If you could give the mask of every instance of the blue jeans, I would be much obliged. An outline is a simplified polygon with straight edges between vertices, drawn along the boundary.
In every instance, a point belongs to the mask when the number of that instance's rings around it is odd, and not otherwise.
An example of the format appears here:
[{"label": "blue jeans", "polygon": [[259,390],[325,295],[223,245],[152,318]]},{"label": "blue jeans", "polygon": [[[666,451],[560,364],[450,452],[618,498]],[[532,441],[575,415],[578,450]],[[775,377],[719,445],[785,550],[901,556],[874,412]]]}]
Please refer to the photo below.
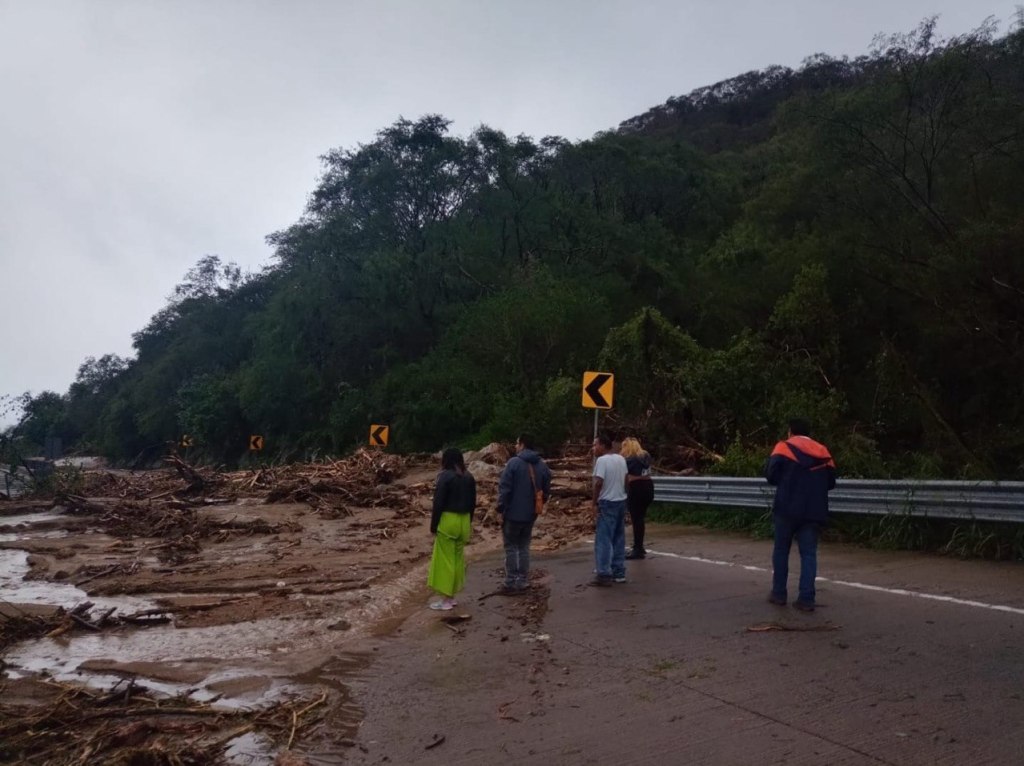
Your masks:
[{"label": "blue jeans", "polygon": [[772,595],[783,600],[787,599],[787,587],[790,549],[794,538],[797,542],[801,564],[799,582],[799,602],[815,604],[815,582],[817,566],[817,551],[820,529],[818,523],[793,521],[776,517],[774,521],[775,531],[773,553],[772,557],[773,571]]},{"label": "blue jeans", "polygon": [[613,501],[601,500],[598,504],[595,539],[595,557],[597,577],[625,577],[625,525],[626,501]]},{"label": "blue jeans", "polygon": [[530,546],[534,522],[521,522],[504,520],[502,527],[503,539],[505,554],[505,587],[520,590],[527,588],[530,564]]}]

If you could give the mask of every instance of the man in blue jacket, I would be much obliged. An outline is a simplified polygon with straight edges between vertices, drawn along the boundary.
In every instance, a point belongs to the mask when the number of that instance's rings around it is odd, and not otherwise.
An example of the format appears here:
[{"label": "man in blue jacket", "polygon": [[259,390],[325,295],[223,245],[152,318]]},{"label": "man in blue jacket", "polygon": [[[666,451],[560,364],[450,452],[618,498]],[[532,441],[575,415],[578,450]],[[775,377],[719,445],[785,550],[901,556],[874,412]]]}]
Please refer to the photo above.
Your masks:
[{"label": "man in blue jacket", "polygon": [[769,602],[785,606],[787,599],[788,563],[792,542],[796,538],[801,560],[798,598],[792,605],[802,611],[815,611],[815,582],[817,566],[817,547],[821,527],[828,523],[828,493],[836,484],[835,464],[826,446],[809,438],[810,427],[806,420],[796,418],[789,421],[789,438],[776,444],[767,465],[766,476],[768,483],[776,487],[773,508],[774,527],[773,580]]},{"label": "man in blue jacket", "polygon": [[533,525],[537,517],[535,500],[537,491],[542,492],[544,503],[550,498],[551,472],[534,448],[534,440],[528,435],[524,434],[518,437],[516,445],[517,455],[510,459],[503,470],[499,481],[497,510],[502,516],[502,528],[505,553],[505,580],[503,592],[507,594],[518,594],[527,591]]}]

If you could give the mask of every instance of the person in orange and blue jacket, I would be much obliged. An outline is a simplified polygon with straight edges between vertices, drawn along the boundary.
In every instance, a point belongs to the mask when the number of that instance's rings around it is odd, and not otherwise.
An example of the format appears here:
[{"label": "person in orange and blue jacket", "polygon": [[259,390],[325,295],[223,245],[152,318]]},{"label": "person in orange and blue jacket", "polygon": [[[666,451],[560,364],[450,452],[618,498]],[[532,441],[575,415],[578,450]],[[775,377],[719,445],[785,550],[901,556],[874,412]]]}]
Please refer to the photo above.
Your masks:
[{"label": "person in orange and blue jacket", "polygon": [[810,426],[806,420],[795,418],[789,421],[789,438],[776,444],[767,464],[766,475],[768,483],[776,487],[773,505],[774,536],[772,588],[769,597],[771,604],[786,605],[789,556],[793,540],[797,541],[801,563],[798,598],[792,605],[799,610],[809,612],[815,609],[815,583],[817,567],[817,548],[821,528],[828,523],[828,493],[836,485],[836,469],[834,461],[826,446],[810,438]]}]

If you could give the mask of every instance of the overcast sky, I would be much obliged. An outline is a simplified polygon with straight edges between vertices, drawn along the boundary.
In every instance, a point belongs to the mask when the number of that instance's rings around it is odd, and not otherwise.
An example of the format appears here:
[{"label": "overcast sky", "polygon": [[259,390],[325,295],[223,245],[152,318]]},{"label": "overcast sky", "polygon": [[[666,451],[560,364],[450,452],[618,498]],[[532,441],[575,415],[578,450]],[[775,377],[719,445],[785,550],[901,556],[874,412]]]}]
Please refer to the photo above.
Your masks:
[{"label": "overcast sky", "polygon": [[319,156],[334,147],[354,147],[397,118],[439,113],[453,120],[453,132],[466,135],[482,122],[510,134],[559,135],[578,141],[697,87],[772,64],[796,66],[811,52],[856,55],[866,52],[875,33],[909,31],[928,15],[937,14],[943,37],[969,31],[992,14],[1005,30],[1019,0],[365,0],[79,0],[0,0],[0,394],[67,390],[84,358],[109,353],[132,354],[130,334],[144,326],[192,265],[206,253],[254,270],[271,261],[264,236],[297,221],[320,172]]}]

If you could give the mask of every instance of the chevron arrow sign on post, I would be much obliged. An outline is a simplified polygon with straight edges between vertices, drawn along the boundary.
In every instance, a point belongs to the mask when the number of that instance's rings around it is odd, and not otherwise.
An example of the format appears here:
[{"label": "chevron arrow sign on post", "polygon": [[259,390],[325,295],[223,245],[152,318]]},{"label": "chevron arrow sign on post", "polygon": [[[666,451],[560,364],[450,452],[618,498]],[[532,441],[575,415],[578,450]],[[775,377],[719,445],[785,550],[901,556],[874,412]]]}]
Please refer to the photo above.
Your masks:
[{"label": "chevron arrow sign on post", "polygon": [[371,425],[370,430],[369,442],[371,446],[380,447],[384,447],[388,445],[389,431],[389,426],[385,425]]},{"label": "chevron arrow sign on post", "polygon": [[583,408],[604,409],[611,409],[613,405],[614,374],[605,372],[588,371],[583,374],[582,393],[582,404]]}]

